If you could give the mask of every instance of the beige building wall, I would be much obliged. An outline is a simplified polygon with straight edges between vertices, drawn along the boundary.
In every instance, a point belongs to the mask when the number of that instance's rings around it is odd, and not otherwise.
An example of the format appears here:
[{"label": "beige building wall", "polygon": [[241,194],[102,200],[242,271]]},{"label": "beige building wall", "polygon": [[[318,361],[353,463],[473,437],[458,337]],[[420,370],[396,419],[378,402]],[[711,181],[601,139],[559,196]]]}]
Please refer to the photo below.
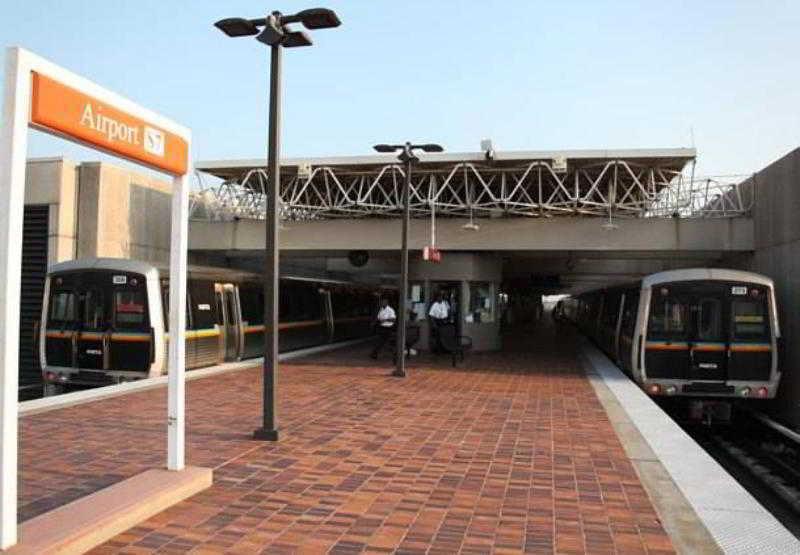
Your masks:
[{"label": "beige building wall", "polygon": [[156,263],[167,263],[169,258],[171,185],[169,181],[126,169],[104,162],[91,162],[76,164],[63,158],[29,159],[26,174],[26,204],[48,204],[49,208],[48,264],[52,264],[66,260],[89,257],[116,257],[133,259]]},{"label": "beige building wall", "polygon": [[79,169],[79,191],[80,223],[78,231],[77,257],[109,257],[126,258],[158,263],[168,263],[169,256],[171,183],[104,163],[83,163]]}]

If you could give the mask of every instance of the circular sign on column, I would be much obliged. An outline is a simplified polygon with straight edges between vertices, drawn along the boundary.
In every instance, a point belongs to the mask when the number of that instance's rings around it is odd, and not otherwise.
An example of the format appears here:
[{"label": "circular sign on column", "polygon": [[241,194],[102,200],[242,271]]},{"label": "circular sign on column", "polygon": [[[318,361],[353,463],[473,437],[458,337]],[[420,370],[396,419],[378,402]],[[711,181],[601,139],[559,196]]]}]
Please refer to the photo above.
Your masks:
[{"label": "circular sign on column", "polygon": [[369,257],[368,251],[364,250],[352,250],[348,252],[348,259],[351,264],[356,267],[362,267],[368,263]]}]

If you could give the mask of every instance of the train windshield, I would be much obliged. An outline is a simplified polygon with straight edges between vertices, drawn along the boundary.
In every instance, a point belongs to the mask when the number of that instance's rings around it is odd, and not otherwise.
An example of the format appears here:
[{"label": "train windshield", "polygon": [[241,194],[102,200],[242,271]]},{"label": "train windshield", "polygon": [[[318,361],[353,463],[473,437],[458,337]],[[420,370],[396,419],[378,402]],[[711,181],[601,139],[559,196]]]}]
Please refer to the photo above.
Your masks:
[{"label": "train windshield", "polygon": [[51,294],[49,321],[51,325],[64,327],[63,326],[79,324],[82,329],[101,329],[105,327],[107,320],[106,316],[107,312],[103,292],[94,288],[87,289],[57,290]]},{"label": "train windshield", "polygon": [[687,282],[662,284],[653,287],[650,305],[647,336],[654,340],[688,340],[710,342],[717,342],[766,339],[770,334],[768,314],[767,288],[757,285],[720,282],[709,282],[696,283]]},{"label": "train windshield", "polygon": [[76,319],[76,297],[75,293],[71,291],[57,290],[52,293],[50,303],[50,312],[49,317],[50,323],[57,326],[61,326],[70,323],[74,323]]},{"label": "train windshield", "polygon": [[688,299],[660,290],[658,295],[654,294],[651,302],[648,326],[648,338],[683,338],[687,333],[691,306]]},{"label": "train windshield", "polygon": [[109,272],[66,273],[56,276],[53,281],[53,288],[50,295],[48,316],[50,326],[103,331],[110,329],[147,329],[149,325],[146,292],[142,277],[124,276],[113,274]]}]

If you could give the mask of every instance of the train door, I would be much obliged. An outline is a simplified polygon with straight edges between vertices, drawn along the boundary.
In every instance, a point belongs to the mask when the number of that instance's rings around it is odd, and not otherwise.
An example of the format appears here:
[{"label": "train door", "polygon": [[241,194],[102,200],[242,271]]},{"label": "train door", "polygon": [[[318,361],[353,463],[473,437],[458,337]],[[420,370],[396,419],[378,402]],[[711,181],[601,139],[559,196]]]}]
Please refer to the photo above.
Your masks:
[{"label": "train door", "polygon": [[123,284],[119,277],[109,292],[110,318],[109,332],[106,340],[109,362],[108,368],[115,370],[125,370],[143,372],[148,372],[155,357],[155,340],[154,331],[151,325],[148,307],[146,282],[143,276],[138,278],[128,277]]},{"label": "train door", "polygon": [[686,294],[686,290],[669,284],[662,284],[653,287],[651,296],[647,327],[643,370],[648,378],[689,379],[691,359],[689,350],[690,318],[691,301]]},{"label": "train door", "polygon": [[723,381],[727,379],[727,353],[729,341],[727,330],[723,325],[725,313],[727,309],[726,296],[720,288],[715,287],[691,295],[691,321],[689,342],[690,362],[689,374],[691,380],[714,381]]},{"label": "train door", "polygon": [[218,313],[220,316],[222,336],[222,344],[225,361],[237,360],[241,358],[242,346],[241,321],[238,298],[236,286],[232,284],[215,284],[215,294]]},{"label": "train door", "polygon": [[109,368],[109,362],[110,350],[109,346],[111,329],[108,306],[110,300],[106,294],[110,289],[109,284],[100,283],[104,279],[110,281],[111,277],[106,274],[95,274],[87,273],[82,276],[82,280],[77,289],[78,324],[74,340],[76,367],[82,370],[101,370]]},{"label": "train door", "polygon": [[48,314],[46,319],[45,340],[45,358],[47,366],[66,367],[74,367],[76,363],[74,357],[76,352],[74,343],[77,326],[77,293],[72,282],[73,276],[51,278],[50,289],[50,296],[48,304]]}]

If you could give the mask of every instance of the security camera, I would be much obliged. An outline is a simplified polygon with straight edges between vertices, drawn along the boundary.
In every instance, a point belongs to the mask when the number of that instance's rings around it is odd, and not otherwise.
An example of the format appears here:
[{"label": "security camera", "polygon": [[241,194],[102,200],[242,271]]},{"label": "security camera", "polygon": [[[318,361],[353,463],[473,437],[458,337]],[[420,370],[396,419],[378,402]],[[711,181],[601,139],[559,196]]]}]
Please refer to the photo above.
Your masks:
[{"label": "security camera", "polygon": [[494,159],[495,153],[493,148],[492,139],[482,139],[480,143],[480,147],[483,152],[484,150],[486,160],[490,161]]}]

